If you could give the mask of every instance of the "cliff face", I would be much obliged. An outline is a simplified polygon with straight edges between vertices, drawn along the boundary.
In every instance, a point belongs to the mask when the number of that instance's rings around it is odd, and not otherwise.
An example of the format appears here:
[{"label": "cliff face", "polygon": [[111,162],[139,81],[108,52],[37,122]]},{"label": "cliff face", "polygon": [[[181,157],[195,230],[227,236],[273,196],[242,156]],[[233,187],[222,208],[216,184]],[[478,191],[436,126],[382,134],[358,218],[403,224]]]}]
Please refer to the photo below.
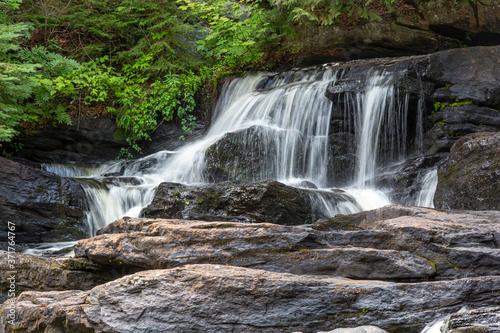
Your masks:
[{"label": "cliff face", "polygon": [[500,4],[496,1],[486,1],[465,3],[459,1],[451,7],[438,0],[424,1],[399,2],[394,11],[386,14],[382,21],[345,27],[334,26],[322,27],[309,25],[299,28],[299,34],[296,42],[301,51],[295,62],[297,66],[301,66],[334,61],[341,61],[368,58],[425,54],[442,50],[467,46],[492,45],[498,45],[500,38]]}]

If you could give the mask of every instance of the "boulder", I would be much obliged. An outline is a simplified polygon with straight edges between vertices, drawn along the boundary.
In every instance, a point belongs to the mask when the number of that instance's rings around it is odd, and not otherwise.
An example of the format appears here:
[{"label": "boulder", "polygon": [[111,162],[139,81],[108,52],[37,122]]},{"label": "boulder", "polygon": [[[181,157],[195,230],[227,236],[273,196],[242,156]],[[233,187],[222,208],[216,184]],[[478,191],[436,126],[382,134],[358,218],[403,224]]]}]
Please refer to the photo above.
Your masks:
[{"label": "boulder", "polygon": [[451,315],[448,326],[449,328],[449,333],[463,333],[472,332],[496,333],[500,332],[500,307],[498,306],[484,308],[474,309],[459,312]]},{"label": "boulder", "polygon": [[458,106],[448,106],[435,113],[428,117],[427,121],[434,124],[432,128],[426,133],[427,146],[431,146],[428,150],[429,153],[448,152],[452,146],[457,140],[470,133],[487,132],[493,132],[500,131],[500,111],[485,107],[480,107],[473,105],[460,105]]},{"label": "boulder", "polygon": [[314,208],[309,191],[288,186],[276,181],[267,181],[258,183],[225,182],[195,187],[189,187],[172,183],[163,183],[159,185],[154,198],[150,205],[146,207],[142,214],[144,217],[167,218],[176,218],[215,221],[265,222],[288,225],[299,225],[315,221],[318,217],[326,216],[319,210]]},{"label": "boulder", "polygon": [[494,306],[497,301],[491,294],[500,291],[500,277],[486,277],[419,283],[395,283],[375,281],[356,281],[331,277],[300,276],[238,267],[215,265],[189,265],[183,267],[164,270],[152,270],[136,273],[96,287],[89,291],[25,292],[15,299],[17,320],[15,328],[7,324],[9,304],[5,303],[0,311],[0,322],[7,332],[21,331],[26,333],[55,331],[62,332],[208,332],[280,332],[287,330],[308,333],[352,326],[374,325],[391,332],[418,333],[427,322],[458,310],[462,306],[467,304],[482,307]]},{"label": "boulder", "polygon": [[124,275],[124,272],[117,270],[99,270],[99,267],[82,258],[59,257],[59,258],[52,257],[48,258],[19,253],[0,251],[0,295],[4,295],[8,293],[9,287],[9,278],[15,276],[15,293],[19,294],[24,291],[77,290],[87,290],[104,283]]},{"label": "boulder", "polygon": [[331,247],[324,239],[323,233],[307,228],[283,226],[264,223],[248,224],[229,222],[212,222],[129,218],[125,218],[114,222],[99,231],[99,235],[90,239],[81,240],[75,247],[75,254],[99,264],[117,267],[138,267],[143,269],[168,268],[190,264],[215,263],[254,268],[277,272],[288,272],[296,274],[327,275],[366,279],[425,279],[435,274],[435,270],[429,261],[405,251],[400,251],[355,247]]},{"label": "boulder", "polygon": [[[79,184],[69,179],[60,177],[54,174],[18,163],[4,158],[0,158],[0,218],[0,232],[1,242],[7,242],[7,232],[12,231],[15,236],[14,242],[18,245],[29,243],[51,242],[75,240],[85,238],[88,234],[88,227],[84,213],[86,206],[84,190]],[[0,243],[5,248],[7,243]]]},{"label": "boulder", "polygon": [[299,274],[340,276],[359,279],[404,280],[425,280],[429,278],[453,278],[496,275],[500,264],[500,212],[437,211],[437,210],[393,205],[379,209],[351,215],[342,215],[318,221],[312,228],[285,226],[263,223],[258,224],[227,222],[212,222],[132,218],[120,219],[101,229],[96,237],[79,241],[75,248],[75,254],[102,265],[145,269],[168,268],[190,264],[214,263],[256,268],[269,271]]},{"label": "boulder", "polygon": [[427,259],[436,270],[435,277],[454,277],[496,275],[500,264],[500,211],[494,211],[479,212],[473,211],[442,211],[426,208],[392,205],[378,209],[350,215],[338,215],[332,218],[323,219],[314,224],[313,229],[331,232],[325,234],[326,240],[330,246],[347,246],[406,251],[412,254]]},{"label": "boulder", "polygon": [[436,207],[445,209],[500,210],[500,133],[475,133],[463,137],[454,144],[448,157],[439,165],[438,174],[438,183],[434,201]]}]

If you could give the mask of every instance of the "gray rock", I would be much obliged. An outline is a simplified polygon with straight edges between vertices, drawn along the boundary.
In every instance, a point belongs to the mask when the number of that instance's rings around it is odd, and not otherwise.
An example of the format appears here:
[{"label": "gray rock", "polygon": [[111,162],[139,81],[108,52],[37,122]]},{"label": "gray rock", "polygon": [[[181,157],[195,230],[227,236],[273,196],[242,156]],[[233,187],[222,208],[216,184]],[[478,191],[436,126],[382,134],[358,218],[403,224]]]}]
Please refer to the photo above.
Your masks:
[{"label": "gray rock", "polygon": [[[15,288],[16,294],[26,291],[73,290],[87,290],[104,283],[124,275],[126,271],[114,270],[100,270],[97,266],[82,258],[77,259],[68,257],[54,258],[47,258],[34,256],[26,254],[0,251],[0,294],[7,294],[9,287],[9,278],[15,276]],[[12,267],[9,263],[13,263]]]},{"label": "gray rock", "polygon": [[330,246],[348,246],[406,251],[427,259],[436,269],[436,277],[454,277],[492,275],[497,275],[500,262],[500,212],[496,211],[477,212],[473,211],[442,211],[424,208],[392,205],[378,209],[350,215],[340,215],[319,221],[312,227],[317,230],[332,231],[325,235]]},{"label": "gray rock", "polygon": [[323,233],[307,228],[291,227],[268,224],[247,224],[227,222],[211,222],[130,218],[125,218],[114,222],[99,231],[100,235],[90,239],[81,240],[75,247],[75,254],[89,259],[94,263],[117,267],[138,267],[143,269],[162,268],[169,268],[188,264],[215,263],[254,268],[277,272],[287,272],[298,274],[330,275],[366,279],[425,279],[435,274],[435,270],[429,261],[405,251],[400,251],[355,247],[332,247],[325,242]]},{"label": "gray rock", "polygon": [[[15,235],[15,244],[20,245],[27,243],[51,242],[75,240],[87,237],[88,233],[88,227],[84,213],[86,206],[83,188],[77,183],[69,179],[63,178],[53,174],[0,157],[0,218],[0,246],[6,250],[7,232],[12,230]],[[8,226],[15,228],[9,231]]]},{"label": "gray rock", "polygon": [[265,222],[288,225],[299,225],[313,221],[325,215],[313,206],[309,191],[288,186],[276,181],[267,181],[258,183],[225,182],[196,187],[187,187],[179,184],[165,183],[160,184],[150,205],[141,214],[146,217],[165,218],[178,218],[195,220],[218,221]]},{"label": "gray rock", "polygon": [[359,326],[361,327],[349,328],[341,328],[326,332],[317,332],[320,333],[387,333],[387,331],[381,329],[375,326]]},{"label": "gray rock", "polygon": [[500,197],[499,193],[500,185],[500,133],[477,133],[465,136],[454,144],[448,157],[439,165],[438,174],[438,182],[434,202],[437,208],[443,208],[481,210],[500,210]]},{"label": "gray rock", "polygon": [[449,333],[496,333],[500,332],[500,307],[497,306],[491,307],[467,310],[468,311],[460,311],[456,314],[452,314],[449,321]]},{"label": "gray rock", "polygon": [[[151,270],[130,275],[94,288],[90,291],[36,292],[25,292],[15,299],[19,321],[15,329],[26,333],[55,331],[62,332],[201,332],[280,332],[290,330],[308,333],[358,325],[374,325],[392,332],[417,333],[431,320],[456,311],[465,303],[477,307],[493,306],[497,301],[491,294],[500,291],[500,277],[485,277],[421,283],[394,283],[371,281],[357,281],[328,277],[301,276],[228,266],[208,265],[189,265],[167,270]],[[9,304],[5,304],[0,311],[0,322],[7,332],[14,332],[13,328],[5,324]]]}]

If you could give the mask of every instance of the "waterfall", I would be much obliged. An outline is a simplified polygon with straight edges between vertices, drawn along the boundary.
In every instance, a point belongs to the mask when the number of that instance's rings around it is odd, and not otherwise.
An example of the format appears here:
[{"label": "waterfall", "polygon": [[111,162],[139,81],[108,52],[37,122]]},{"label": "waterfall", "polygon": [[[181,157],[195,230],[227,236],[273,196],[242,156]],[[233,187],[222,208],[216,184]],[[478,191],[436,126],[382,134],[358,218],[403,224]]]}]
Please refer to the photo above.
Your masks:
[{"label": "waterfall", "polygon": [[[323,211],[324,215],[347,214],[380,207],[392,203],[388,198],[389,189],[376,189],[374,179],[377,175],[377,168],[386,163],[406,158],[408,133],[407,124],[409,102],[408,95],[394,84],[393,74],[375,71],[369,74],[365,87],[354,93],[346,96],[343,105],[345,122],[344,127],[355,133],[358,160],[355,178],[351,186],[331,189],[332,179],[328,179],[330,122],[332,110],[336,104],[325,96],[326,87],[335,83],[342,75],[335,70],[335,64],[319,67],[280,73],[252,73],[226,82],[219,97],[211,126],[203,137],[186,144],[175,151],[163,151],[132,161],[115,161],[98,165],[44,165],[45,169],[65,177],[73,177],[83,186],[90,208],[87,217],[92,235],[101,227],[123,216],[139,216],[142,209],[152,201],[156,187],[162,182],[173,182],[196,186],[205,184],[211,181],[206,159],[219,146],[241,137],[247,154],[242,157],[232,156],[231,166],[225,171],[230,179],[254,181],[273,179],[292,186],[300,187],[305,183],[314,185],[307,188],[314,205]],[[243,163],[256,172],[246,173],[238,166]],[[422,195],[422,204],[432,200]]]},{"label": "waterfall", "polygon": [[438,181],[438,177],[437,168],[429,171],[424,175],[421,181],[422,187],[418,197],[415,204],[417,206],[432,208],[434,208],[433,200],[437,185]]}]

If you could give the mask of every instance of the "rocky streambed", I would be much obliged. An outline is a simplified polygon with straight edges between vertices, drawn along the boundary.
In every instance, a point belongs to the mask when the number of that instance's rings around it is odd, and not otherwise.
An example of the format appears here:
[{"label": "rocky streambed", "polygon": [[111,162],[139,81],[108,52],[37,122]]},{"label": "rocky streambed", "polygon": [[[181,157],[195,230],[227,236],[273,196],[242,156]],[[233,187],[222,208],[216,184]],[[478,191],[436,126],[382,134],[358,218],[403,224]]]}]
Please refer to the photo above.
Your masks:
[{"label": "rocky streambed", "polygon": [[[457,312],[465,306],[470,310],[455,315],[450,322],[451,332],[498,332],[500,280],[500,212],[438,210],[392,205],[375,210],[320,220],[310,228],[263,223],[211,222],[153,218],[125,218],[117,220],[99,231],[97,236],[79,241],[75,248],[76,259],[67,259],[60,264],[27,255],[18,255],[18,260],[23,262],[18,283],[30,289],[15,299],[19,321],[16,327],[7,326],[6,332],[282,332],[290,331],[315,332],[365,325],[374,325],[389,332],[420,332],[429,322]],[[0,264],[5,275],[7,263],[3,254]],[[5,327],[6,302],[2,309],[2,323]]]}]

